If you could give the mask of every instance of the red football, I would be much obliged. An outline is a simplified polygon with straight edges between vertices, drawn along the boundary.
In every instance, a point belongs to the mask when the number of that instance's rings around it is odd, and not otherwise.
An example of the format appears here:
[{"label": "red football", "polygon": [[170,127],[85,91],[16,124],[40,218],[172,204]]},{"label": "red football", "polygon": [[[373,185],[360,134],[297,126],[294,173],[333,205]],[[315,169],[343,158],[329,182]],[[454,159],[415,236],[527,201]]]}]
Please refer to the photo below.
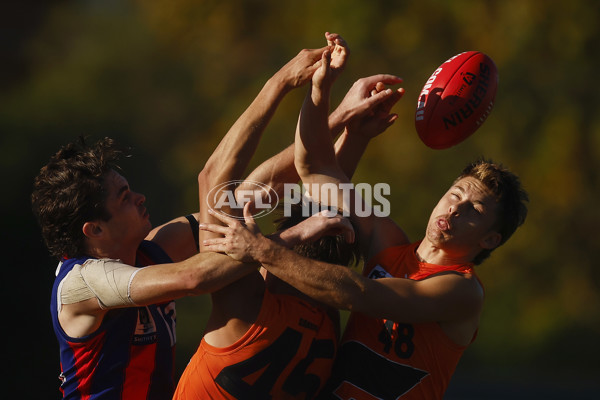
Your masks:
[{"label": "red football", "polygon": [[478,51],[469,51],[458,54],[446,61],[435,70],[420,92],[415,117],[415,126],[421,140],[429,147],[435,149],[446,149],[461,142],[473,133],[482,125],[492,110],[497,89],[498,81],[498,73],[496,65],[490,57]]}]

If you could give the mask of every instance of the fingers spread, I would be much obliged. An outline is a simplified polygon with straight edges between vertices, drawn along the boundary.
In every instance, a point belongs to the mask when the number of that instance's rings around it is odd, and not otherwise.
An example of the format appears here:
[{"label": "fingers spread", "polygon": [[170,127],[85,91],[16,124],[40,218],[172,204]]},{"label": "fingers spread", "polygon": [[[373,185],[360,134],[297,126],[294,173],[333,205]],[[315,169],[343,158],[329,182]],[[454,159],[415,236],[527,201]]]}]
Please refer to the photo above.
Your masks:
[{"label": "fingers spread", "polygon": [[210,208],[208,210],[209,215],[210,214],[224,223],[228,225],[235,221],[235,219],[226,216],[213,210],[214,209]]},{"label": "fingers spread", "polygon": [[255,231],[255,222],[250,210],[252,202],[248,202],[244,207],[243,212],[244,220],[246,224],[246,225],[251,231]]},{"label": "fingers spread", "polygon": [[225,235],[229,232],[229,227],[224,226],[216,224],[208,224],[202,223],[200,224],[199,225],[199,229],[202,230],[220,234]]}]

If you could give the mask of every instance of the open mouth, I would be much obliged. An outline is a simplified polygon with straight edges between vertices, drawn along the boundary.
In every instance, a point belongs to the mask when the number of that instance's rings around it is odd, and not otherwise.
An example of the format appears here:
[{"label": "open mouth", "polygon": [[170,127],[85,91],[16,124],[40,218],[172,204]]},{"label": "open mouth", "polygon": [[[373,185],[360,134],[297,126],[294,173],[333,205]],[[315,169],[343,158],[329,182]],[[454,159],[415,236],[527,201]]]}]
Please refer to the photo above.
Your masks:
[{"label": "open mouth", "polygon": [[446,218],[438,218],[436,221],[436,226],[442,231],[449,231],[451,228],[451,226],[449,222]]}]

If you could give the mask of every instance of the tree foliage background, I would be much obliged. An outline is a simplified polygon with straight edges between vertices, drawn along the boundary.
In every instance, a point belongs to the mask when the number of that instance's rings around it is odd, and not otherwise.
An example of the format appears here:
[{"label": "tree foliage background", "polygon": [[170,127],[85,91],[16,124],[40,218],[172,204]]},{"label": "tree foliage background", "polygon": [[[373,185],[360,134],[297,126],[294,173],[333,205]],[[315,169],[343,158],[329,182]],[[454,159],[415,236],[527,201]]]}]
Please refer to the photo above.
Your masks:
[{"label": "tree foliage background", "polygon": [[[414,1],[306,0],[302,1],[218,0],[122,1],[114,0],[66,0],[44,3],[24,1],[3,2],[0,29],[1,58],[0,93],[1,170],[4,184],[2,230],[7,275],[5,347],[11,361],[11,372],[44,398],[58,398],[58,353],[47,309],[55,262],[48,257],[29,207],[32,178],[59,146],[83,134],[95,139],[108,135],[133,148],[134,157],[123,167],[133,189],[145,194],[154,225],[197,209],[196,176],[222,136],[259,91],[266,80],[301,49],[324,46],[324,31],[339,32],[349,43],[352,54],[344,74],[337,80],[331,105],[336,105],[355,79],[380,72],[403,76],[406,94],[394,110],[401,118],[383,135],[372,141],[356,174],[355,182],[390,182],[392,215],[414,240],[421,236],[431,208],[464,164],[482,155],[501,162],[519,174],[530,195],[530,213],[524,226],[478,270],[486,288],[486,304],[478,337],[462,359],[447,398],[497,398],[511,389],[511,399],[529,391],[552,397],[561,393],[598,393],[600,318],[600,272],[596,257],[599,247],[600,106],[595,86],[598,82],[600,2],[592,0]],[[491,56],[499,67],[500,83],[493,112],[480,131],[453,149],[438,151],[426,148],[417,137],[412,120],[419,90],[434,69],[449,57],[466,50],[479,50]],[[251,167],[291,143],[304,88],[287,96],[263,137]],[[200,340],[210,302],[207,296],[178,302],[178,372],[182,370]]]}]

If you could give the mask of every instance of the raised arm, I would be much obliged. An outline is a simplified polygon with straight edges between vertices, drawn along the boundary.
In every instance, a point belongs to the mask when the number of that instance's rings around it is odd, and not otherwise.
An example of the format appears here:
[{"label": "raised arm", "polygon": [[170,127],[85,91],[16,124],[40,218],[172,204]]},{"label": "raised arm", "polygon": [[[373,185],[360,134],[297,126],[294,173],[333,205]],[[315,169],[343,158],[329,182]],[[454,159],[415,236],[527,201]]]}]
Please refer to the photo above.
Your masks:
[{"label": "raised arm", "polygon": [[[294,144],[292,144],[279,153],[265,161],[249,174],[246,180],[252,182],[260,182],[269,186],[280,196],[284,193],[283,187],[285,183],[298,183],[299,177],[294,164]],[[329,48],[332,52],[332,59],[331,66],[333,78],[338,77],[345,67],[350,51],[346,42],[339,34],[326,32],[325,37]],[[332,137],[337,136],[349,120],[355,116],[357,112],[363,112],[357,109],[357,103],[346,102],[339,112],[334,112],[329,118],[329,127]],[[302,82],[308,81],[320,63],[320,60],[323,48],[317,58],[318,62],[314,63],[310,76]],[[248,188],[252,186],[241,184],[240,189]]]},{"label": "raised arm", "polygon": [[[363,111],[346,123],[346,128],[335,144],[336,159],[342,170],[347,177],[351,178],[356,170],[358,163],[371,140],[382,133],[396,121],[398,114],[391,113],[391,109],[404,94],[404,89],[400,88],[392,91],[392,94],[380,103],[374,106],[366,112]],[[386,89],[386,84],[393,84],[400,83],[401,79],[383,75],[377,75],[360,79],[355,83],[342,102],[341,107],[348,101],[352,103],[360,104],[365,101],[361,96],[367,93],[373,81],[377,81],[374,89],[370,91],[373,95]]]},{"label": "raised arm", "polygon": [[[372,215],[365,217],[357,217],[353,215],[355,195],[351,190],[348,204],[341,204],[345,194],[340,184],[350,182],[346,172],[353,173],[365,145],[357,134],[358,141],[348,141],[339,150],[336,159],[331,137],[322,133],[326,130],[322,115],[327,112],[330,87],[332,83],[327,67],[327,52],[325,52],[321,66],[315,73],[312,86],[306,97],[297,127],[295,146],[295,166],[304,184],[311,189],[315,184],[321,187],[326,184],[332,184],[338,187],[337,196],[337,204],[332,204],[330,199],[321,199],[319,191],[309,193],[314,200],[319,202],[323,201],[349,212],[357,229],[362,252],[368,259],[384,248],[392,245],[404,243],[408,241],[403,231],[389,218]],[[402,91],[381,90],[386,83],[398,83],[401,79],[390,75],[377,75],[357,81],[338,109],[343,116],[345,108],[343,106],[347,98],[348,104],[358,103],[362,105],[363,112],[358,114],[348,125],[348,133],[355,131],[375,132],[388,126],[396,120],[395,115],[389,113],[391,106],[402,96]],[[338,164],[338,158],[345,166],[345,170]]]},{"label": "raised arm", "polygon": [[308,82],[318,65],[316,64],[325,48],[317,49],[305,49],[301,51],[270,78],[263,87],[255,99],[229,130],[207,162],[202,172],[210,176],[211,181],[220,182],[241,177],[255,151],[262,134],[284,96],[292,90],[302,86]]},{"label": "raised arm", "polygon": [[[357,80],[337,108],[329,117],[329,129],[334,130],[348,126],[338,141],[334,150],[331,138],[323,133],[323,125],[321,121],[318,126],[314,127],[317,107],[314,101],[319,97],[326,97],[326,101],[320,103],[322,108],[327,109],[329,105],[329,88],[333,82],[330,78],[325,83],[325,92],[323,96],[313,93],[320,92],[323,85],[319,82],[311,88],[305,99],[304,106],[300,116],[296,133],[295,150],[295,166],[301,178],[304,183],[319,183],[318,176],[329,170],[337,175],[330,178],[346,181],[347,176],[352,174],[366,144],[373,137],[387,129],[396,119],[396,115],[388,113],[391,108],[403,94],[403,90],[384,89],[385,85],[390,85],[400,83],[401,79],[392,75],[380,74]],[[339,168],[337,159],[331,156],[335,152],[346,168]],[[334,182],[328,178],[321,178],[326,182]]]},{"label": "raised arm", "polygon": [[[251,158],[255,151],[262,134],[284,96],[290,91],[305,84],[311,77],[322,52],[326,47],[319,49],[303,50],[270,78],[265,84],[255,99],[228,131],[210,157],[198,177],[200,202],[199,207],[199,212],[193,215],[194,219],[199,220],[217,222],[206,213],[206,196],[210,189],[220,183],[241,178]],[[153,229],[147,238],[159,244],[171,257],[175,261],[183,261],[197,252],[198,242],[194,238],[190,223],[186,217],[179,217]],[[201,232],[201,236],[207,235]]]},{"label": "raised arm", "polygon": [[[401,83],[401,79],[391,75],[380,74],[357,80],[337,108],[328,117],[329,131],[333,140],[343,130],[335,145],[335,151],[338,162],[347,177],[351,178],[368,142],[374,137],[381,133],[394,122],[397,116],[390,113],[391,108],[403,94],[403,89],[398,89],[378,103],[370,98],[371,94],[375,94],[384,90],[386,86]],[[249,181],[265,183],[281,196],[283,192],[284,183],[296,183],[300,179],[294,164],[294,143],[279,153],[262,163],[245,178]],[[333,33],[326,33],[325,37],[331,51],[331,72],[333,81],[342,72],[349,56],[350,51],[346,42],[340,35]],[[251,186],[242,184],[241,190]]]},{"label": "raised arm", "polygon": [[[210,190],[220,183],[240,179],[257,147],[260,137],[284,96],[291,90],[301,86],[308,82],[317,66],[315,63],[320,60],[320,55],[325,48],[319,49],[303,50],[283,67],[271,78],[266,83],[256,98],[230,129],[211,156],[198,176],[200,209],[200,220],[204,222],[215,221],[207,212],[208,208],[214,206],[214,199],[206,197]],[[200,232],[200,239],[206,238],[207,233]],[[234,212],[234,210],[223,210],[229,212]]]}]

